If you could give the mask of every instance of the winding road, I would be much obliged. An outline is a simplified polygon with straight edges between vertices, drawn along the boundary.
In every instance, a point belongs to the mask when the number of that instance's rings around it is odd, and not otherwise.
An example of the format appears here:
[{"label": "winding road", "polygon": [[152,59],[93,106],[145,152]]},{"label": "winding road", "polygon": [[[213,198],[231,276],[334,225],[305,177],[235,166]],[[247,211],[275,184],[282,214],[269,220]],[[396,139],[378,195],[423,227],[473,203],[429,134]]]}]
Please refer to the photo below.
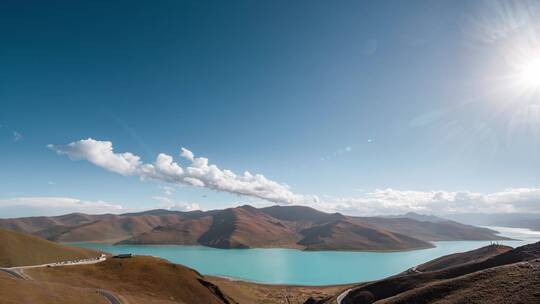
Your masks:
[{"label": "winding road", "polygon": [[26,278],[16,270],[15,270],[8,268],[0,268],[0,271],[7,273],[16,278],[19,279],[25,280]]},{"label": "winding road", "polygon": [[338,296],[336,300],[337,304],[342,304],[342,302],[345,298],[352,290],[353,289],[348,289],[342,293]]},{"label": "winding road", "polygon": [[[79,265],[83,265],[94,264],[106,261],[106,257],[107,256],[103,255],[98,258],[88,259],[83,259],[72,261],[66,261],[54,263],[43,264],[37,265],[21,266],[6,268],[0,268],[0,272],[5,272],[18,279],[25,280],[28,278],[21,273],[25,269],[33,268],[50,267],[57,267]],[[122,304],[122,302],[116,295],[111,292],[107,290],[102,289],[98,289],[96,292],[108,300],[112,304]]]},{"label": "winding road", "polygon": [[122,304],[118,297],[109,291],[101,289],[96,292],[106,298],[111,304]]},{"label": "winding road", "polygon": [[[342,304],[342,302],[353,289],[350,289],[346,290],[339,295],[336,300],[337,304]],[[410,274],[422,273],[422,271],[419,271],[416,266],[413,267],[409,268],[406,272]]]}]

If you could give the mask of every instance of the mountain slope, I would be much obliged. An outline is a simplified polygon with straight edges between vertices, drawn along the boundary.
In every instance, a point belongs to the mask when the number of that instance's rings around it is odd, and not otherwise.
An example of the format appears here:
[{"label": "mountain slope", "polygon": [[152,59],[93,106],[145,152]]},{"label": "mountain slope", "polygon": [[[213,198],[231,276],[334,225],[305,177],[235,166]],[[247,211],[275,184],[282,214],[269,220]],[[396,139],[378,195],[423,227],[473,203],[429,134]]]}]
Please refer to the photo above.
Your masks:
[{"label": "mountain slope", "polygon": [[148,231],[158,226],[164,226],[179,223],[183,218],[175,214],[166,214],[158,216],[154,215],[124,216],[110,215],[91,222],[84,222],[83,224],[72,226],[53,226],[34,233],[36,235],[46,238],[50,240],[66,242],[88,241],[93,242],[117,242]]},{"label": "mountain slope", "polygon": [[0,228],[11,230],[23,233],[33,233],[56,226],[76,226],[92,222],[111,215],[92,215],[77,213],[65,214],[67,215],[48,217],[43,216],[39,217],[13,218],[14,219],[0,219]]},{"label": "mountain slope", "polygon": [[390,218],[368,217],[354,217],[354,220],[363,223],[372,225],[378,227],[383,227],[388,230],[407,235],[427,241],[439,241],[462,240],[503,240],[508,238],[498,236],[496,232],[490,229],[467,225],[452,221],[440,221],[436,222],[426,221],[420,221],[408,218]]},{"label": "mountain slope", "polygon": [[413,248],[423,248],[434,247],[430,243],[406,236],[381,229],[375,229],[371,227],[352,222],[345,219],[335,221],[303,230],[301,232],[305,237],[298,243],[305,246],[307,250],[333,250],[336,248],[340,248],[344,250],[403,250]]},{"label": "mountain slope", "polygon": [[8,267],[32,265],[56,262],[59,261],[96,257],[101,254],[96,251],[62,245],[57,243],[51,242],[35,236],[18,233],[11,231],[0,229],[0,267]]},{"label": "mountain slope", "polygon": [[530,262],[523,262],[491,268],[455,278],[432,283],[432,284],[411,290],[378,302],[376,303],[381,303],[395,304],[416,303],[420,304],[427,303],[484,303],[488,304],[511,303],[540,303],[540,260],[535,260]]},{"label": "mountain slope", "polygon": [[291,229],[286,222],[281,221],[270,216],[256,208],[249,206],[243,206],[237,208],[227,209],[214,215],[212,227],[200,238],[200,243],[209,246],[223,248],[275,247],[300,247],[295,244],[299,237],[294,229]]}]

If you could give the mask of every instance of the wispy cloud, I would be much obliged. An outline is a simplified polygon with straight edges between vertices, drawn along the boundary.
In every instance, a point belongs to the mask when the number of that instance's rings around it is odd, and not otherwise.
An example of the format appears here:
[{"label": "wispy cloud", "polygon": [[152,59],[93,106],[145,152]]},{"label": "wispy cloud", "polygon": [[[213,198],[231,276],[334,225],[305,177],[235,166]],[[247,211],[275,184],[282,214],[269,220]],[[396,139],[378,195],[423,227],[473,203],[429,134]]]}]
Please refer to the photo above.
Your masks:
[{"label": "wispy cloud", "polygon": [[114,153],[112,142],[108,141],[100,141],[90,138],[63,145],[47,145],[51,150],[75,160],[83,159],[112,172],[124,175],[138,176],[144,179],[151,179],[173,184],[186,185],[207,188],[213,190],[227,192],[240,195],[254,197],[282,204],[296,204],[314,202],[318,201],[317,196],[307,196],[293,193],[286,185],[266,178],[261,174],[252,174],[247,171],[240,175],[236,174],[230,170],[220,169],[217,165],[209,164],[209,159],[202,157],[195,157],[194,153],[182,147],[179,155],[190,163],[184,168],[176,162],[172,156],[162,153],[158,155],[154,163],[143,163],[139,156],[129,152],[121,153]]},{"label": "wispy cloud", "polygon": [[333,197],[327,197],[315,206],[321,209],[332,212],[342,212],[347,214],[364,215],[379,215],[404,213],[410,211],[414,211],[422,213],[433,214],[478,213],[540,213],[540,188],[515,188],[491,193],[483,193],[464,191],[407,191],[391,189],[377,190],[367,193],[360,197],[343,198]]},{"label": "wispy cloud", "polygon": [[163,185],[159,185],[158,188],[163,191],[164,195],[171,196],[177,190],[173,187]]},{"label": "wispy cloud", "polygon": [[189,202],[177,202],[167,197],[155,196],[156,197],[152,197],[152,198],[160,203],[158,207],[163,209],[181,211],[190,211],[201,210],[201,206],[197,203]]},{"label": "wispy cloud", "polygon": [[16,197],[18,198],[0,199],[0,209],[2,216],[13,217],[35,215],[57,215],[75,212],[89,213],[91,214],[114,213],[118,213],[125,212],[124,208],[118,204],[102,201],[101,200],[95,201],[66,197]]},{"label": "wispy cloud", "polygon": [[352,152],[353,148],[350,146],[346,146],[344,147],[339,149],[328,155],[322,157],[321,160],[329,160],[333,158],[338,157],[344,154]]},{"label": "wispy cloud", "polygon": [[13,134],[13,139],[15,142],[19,142],[23,140],[24,138],[24,136],[20,133],[16,131],[14,131]]}]

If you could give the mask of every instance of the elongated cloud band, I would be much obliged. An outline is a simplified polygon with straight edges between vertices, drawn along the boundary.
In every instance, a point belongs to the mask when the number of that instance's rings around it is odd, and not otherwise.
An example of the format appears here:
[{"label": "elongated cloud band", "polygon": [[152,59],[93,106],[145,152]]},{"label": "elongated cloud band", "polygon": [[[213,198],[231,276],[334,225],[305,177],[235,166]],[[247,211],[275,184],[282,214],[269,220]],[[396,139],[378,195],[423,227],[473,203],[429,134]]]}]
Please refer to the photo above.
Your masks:
[{"label": "elongated cloud band", "polygon": [[[110,141],[100,141],[90,138],[63,145],[48,145],[49,148],[60,154],[76,160],[80,159],[85,160],[112,172],[127,176],[138,176],[143,179],[151,179],[173,184],[201,187],[260,199],[279,204],[292,204],[305,205],[330,212],[340,212],[353,215],[373,215],[396,214],[411,211],[432,214],[467,213],[509,213],[527,212],[540,213],[540,188],[514,188],[492,193],[481,193],[465,191],[418,191],[386,189],[365,193],[360,197],[345,198],[341,197],[325,197],[321,201],[316,195],[304,195],[293,193],[286,185],[268,179],[262,175],[245,172],[239,175],[209,163],[208,158],[196,157],[194,153],[184,148],[179,153],[181,158],[188,162],[188,166],[182,166],[169,155],[160,153],[153,163],[143,163],[139,156],[128,152],[116,154]],[[177,205],[179,209],[191,210],[196,207],[182,203]],[[171,200],[166,206],[173,205]]]},{"label": "elongated cloud band", "polygon": [[183,167],[176,162],[172,156],[162,153],[158,155],[154,163],[143,163],[139,156],[128,152],[116,154],[111,141],[100,141],[89,138],[64,145],[47,145],[51,150],[75,160],[86,160],[109,171],[128,176],[138,176],[144,179],[152,179],[174,184],[188,185],[198,187],[203,187],[218,191],[222,191],[240,195],[254,197],[281,204],[299,204],[319,201],[316,196],[306,196],[293,193],[286,185],[270,180],[260,174],[252,174],[247,171],[240,176],[229,170],[224,170],[215,165],[209,163],[208,159],[203,157],[197,157],[189,150],[182,148],[179,155],[189,162],[189,166]]}]

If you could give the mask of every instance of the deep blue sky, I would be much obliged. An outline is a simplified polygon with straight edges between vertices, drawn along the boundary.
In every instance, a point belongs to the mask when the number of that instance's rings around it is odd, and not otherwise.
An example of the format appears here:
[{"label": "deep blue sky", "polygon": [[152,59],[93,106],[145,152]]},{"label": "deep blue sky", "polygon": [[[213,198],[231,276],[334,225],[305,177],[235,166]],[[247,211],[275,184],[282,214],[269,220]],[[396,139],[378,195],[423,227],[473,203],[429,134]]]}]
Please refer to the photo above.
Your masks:
[{"label": "deep blue sky", "polygon": [[[483,24],[495,10],[485,9],[480,2],[458,1],[114,1],[2,1],[0,8],[0,199],[53,196],[116,202],[128,207],[150,208],[156,204],[150,197],[162,195],[157,183],[117,175],[83,161],[71,161],[47,149],[46,144],[63,144],[87,138],[112,141],[117,152],[131,151],[150,163],[160,151],[175,156],[182,146],[222,167],[240,173],[246,170],[290,186],[294,192],[323,196],[350,197],[377,189],[430,190],[494,192],[508,188],[540,186],[539,122],[522,113],[539,104],[537,94],[528,101],[503,100],[496,77],[509,71],[505,53],[511,40],[506,36],[492,38],[485,30],[494,24]],[[180,187],[174,194],[173,200],[197,202],[204,208],[222,207],[253,199],[198,188]],[[23,136],[15,141],[14,131]]]}]

